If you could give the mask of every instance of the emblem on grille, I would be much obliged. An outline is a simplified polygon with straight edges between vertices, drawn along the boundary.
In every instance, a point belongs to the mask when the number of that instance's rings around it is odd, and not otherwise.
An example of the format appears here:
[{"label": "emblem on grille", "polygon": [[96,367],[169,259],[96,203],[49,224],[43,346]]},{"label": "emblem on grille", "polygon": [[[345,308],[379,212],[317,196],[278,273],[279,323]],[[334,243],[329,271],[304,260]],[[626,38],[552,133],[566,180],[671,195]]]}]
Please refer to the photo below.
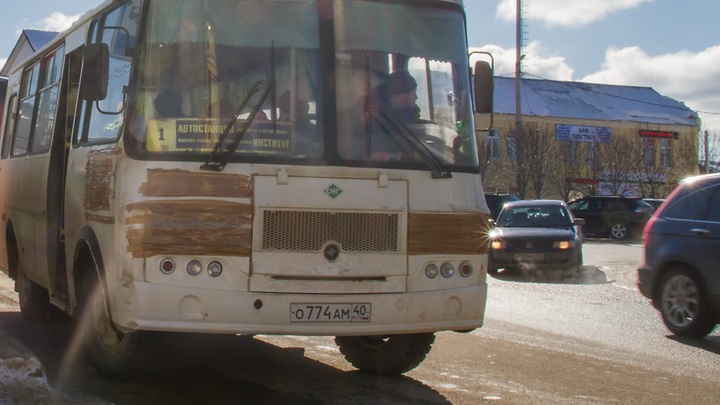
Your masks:
[{"label": "emblem on grille", "polygon": [[333,184],[324,190],[325,194],[334,199],[340,196],[343,192],[344,191],[337,186]]},{"label": "emblem on grille", "polygon": [[533,247],[533,243],[529,242],[528,241],[525,245],[526,250],[527,249],[531,249]]},{"label": "emblem on grille", "polygon": [[341,251],[339,246],[333,243],[329,243],[329,244],[325,246],[323,250],[323,254],[326,260],[332,262],[336,261],[339,257]]}]

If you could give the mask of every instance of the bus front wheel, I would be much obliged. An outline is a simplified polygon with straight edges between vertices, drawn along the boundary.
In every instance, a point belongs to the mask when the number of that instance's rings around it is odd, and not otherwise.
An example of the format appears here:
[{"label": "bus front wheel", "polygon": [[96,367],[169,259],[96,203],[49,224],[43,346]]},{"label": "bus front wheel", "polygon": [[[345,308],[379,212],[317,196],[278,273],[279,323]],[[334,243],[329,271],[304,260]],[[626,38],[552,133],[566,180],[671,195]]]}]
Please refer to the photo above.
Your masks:
[{"label": "bus front wheel", "polygon": [[423,333],[421,334],[411,334],[380,336],[337,336],[335,341],[344,357],[355,367],[362,371],[387,375],[404,373],[418,366],[425,358],[434,343],[435,337],[434,333]]},{"label": "bus front wheel", "polygon": [[143,332],[135,332],[127,333],[119,331],[113,323],[109,314],[100,281],[94,271],[87,271],[81,291],[82,309],[79,328],[85,344],[86,355],[89,361],[100,374],[107,378],[123,380],[138,374],[142,370],[146,370],[152,349],[150,334]]}]

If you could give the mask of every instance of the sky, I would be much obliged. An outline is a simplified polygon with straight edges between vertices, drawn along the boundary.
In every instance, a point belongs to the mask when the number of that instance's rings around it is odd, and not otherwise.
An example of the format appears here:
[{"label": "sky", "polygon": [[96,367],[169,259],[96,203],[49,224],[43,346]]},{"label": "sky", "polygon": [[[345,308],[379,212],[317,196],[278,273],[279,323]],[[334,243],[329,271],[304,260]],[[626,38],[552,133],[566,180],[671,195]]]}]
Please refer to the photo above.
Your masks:
[{"label": "sky", "polygon": [[[701,116],[704,129],[720,135],[720,37],[716,22],[720,13],[720,0],[522,0],[523,36],[521,52],[524,56],[521,69],[526,77],[566,81],[576,81],[629,86],[651,87],[661,94],[682,102]],[[470,50],[491,51],[495,60],[495,75],[514,77],[516,50],[516,0],[464,0],[468,21],[468,41]],[[6,7],[0,15],[0,65],[12,50],[22,29],[62,30],[86,11],[101,4],[102,0],[24,0],[21,6]]]}]

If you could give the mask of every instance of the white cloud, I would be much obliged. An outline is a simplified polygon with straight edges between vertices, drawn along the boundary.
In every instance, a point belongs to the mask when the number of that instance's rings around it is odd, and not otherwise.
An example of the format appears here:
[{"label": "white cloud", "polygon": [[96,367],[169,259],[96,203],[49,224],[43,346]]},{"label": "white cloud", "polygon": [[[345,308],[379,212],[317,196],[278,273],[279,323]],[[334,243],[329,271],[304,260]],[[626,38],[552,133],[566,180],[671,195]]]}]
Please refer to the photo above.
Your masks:
[{"label": "white cloud", "polygon": [[[567,63],[564,57],[549,55],[547,50],[545,50],[539,41],[533,41],[524,48],[524,53],[525,57],[522,62],[522,71],[529,77],[535,76],[546,79],[563,81],[572,80],[574,71]],[[500,76],[514,76],[516,57],[516,52],[515,48],[507,49],[494,45],[488,45],[480,48],[471,49],[471,51],[478,50],[489,52],[493,55],[495,66],[495,75]]]},{"label": "white cloud", "polygon": [[[564,0],[528,0],[523,3],[523,15],[524,19],[543,21],[549,25],[570,26],[580,26],[602,19],[607,15],[619,11],[635,7],[643,3],[655,0],[576,0],[572,1]],[[497,7],[496,14],[500,19],[516,21],[516,0],[502,0]]]},{"label": "white cloud", "polygon": [[720,46],[714,46],[697,53],[683,51],[653,56],[648,54],[639,47],[613,48],[607,50],[601,71],[583,77],[580,81],[611,84],[652,87],[661,94],[685,103],[689,108],[700,111],[705,129],[720,131],[720,115],[706,113],[720,113]]},{"label": "white cloud", "polygon": [[46,17],[40,24],[43,30],[56,31],[63,31],[71,26],[73,22],[80,18],[81,14],[70,16],[64,14],[60,12],[53,12],[50,16]]}]

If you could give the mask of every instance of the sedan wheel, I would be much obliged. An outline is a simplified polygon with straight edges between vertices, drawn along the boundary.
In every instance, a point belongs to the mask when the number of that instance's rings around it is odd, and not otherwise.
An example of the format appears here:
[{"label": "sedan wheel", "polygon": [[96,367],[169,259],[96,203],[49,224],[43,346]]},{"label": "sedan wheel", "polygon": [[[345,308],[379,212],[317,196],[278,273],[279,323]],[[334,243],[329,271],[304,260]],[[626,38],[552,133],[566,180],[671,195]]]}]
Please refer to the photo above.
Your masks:
[{"label": "sedan wheel", "polygon": [[702,287],[697,278],[689,269],[683,266],[677,266],[669,271],[662,281],[660,293],[660,309],[664,323],[670,331],[679,336],[694,337],[706,336],[714,329],[716,321],[702,292]]}]

